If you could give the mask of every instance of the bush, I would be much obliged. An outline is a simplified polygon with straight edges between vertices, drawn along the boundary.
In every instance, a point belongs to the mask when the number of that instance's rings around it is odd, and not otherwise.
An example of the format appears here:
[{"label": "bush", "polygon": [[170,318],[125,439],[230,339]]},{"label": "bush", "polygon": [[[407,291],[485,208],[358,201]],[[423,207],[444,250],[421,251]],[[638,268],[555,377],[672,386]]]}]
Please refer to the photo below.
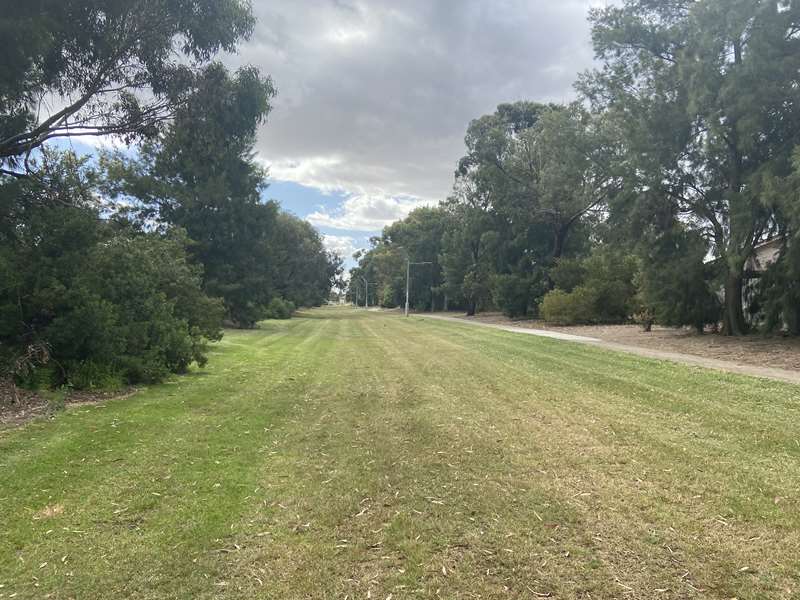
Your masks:
[{"label": "bush", "polygon": [[672,229],[642,243],[644,255],[640,277],[640,301],[643,309],[651,313],[657,322],[663,325],[676,327],[690,325],[702,333],[706,324],[716,324],[722,316],[722,306],[714,282],[718,265],[705,262],[706,246],[699,234],[687,231],[676,224]]},{"label": "bush", "polygon": [[533,281],[531,277],[518,275],[503,274],[492,277],[492,296],[495,306],[501,310],[505,315],[511,318],[521,317],[527,315],[532,298]]},{"label": "bush", "polygon": [[555,265],[550,271],[549,275],[555,287],[566,292],[571,292],[577,287],[582,284],[587,277],[586,259],[574,258],[559,258]]},{"label": "bush", "polygon": [[68,365],[66,370],[69,374],[68,385],[73,388],[87,390],[117,390],[123,388],[125,384],[125,377],[122,371],[108,364],[98,363],[91,361],[85,361],[85,362]]},{"label": "bush", "polygon": [[614,248],[600,246],[589,256],[583,259],[560,259],[551,273],[551,279],[559,286],[545,296],[540,307],[542,317],[549,322],[564,324],[618,323],[628,321],[636,309],[636,287],[634,282],[639,268],[636,259]]},{"label": "bush", "polygon": [[545,321],[559,325],[588,324],[598,322],[598,297],[590,288],[582,287],[577,287],[571,293],[558,289],[553,290],[545,295],[540,306],[540,314]]},{"label": "bush", "polygon": [[[0,292],[0,346],[4,363],[0,370],[12,373],[22,384],[93,388],[118,387],[123,383],[151,382],[186,370],[192,363],[205,364],[208,341],[221,338],[222,303],[205,295],[201,288],[201,268],[187,262],[187,238],[177,230],[167,235],[141,232],[125,222],[102,217],[92,194],[93,182],[71,155],[47,158],[56,162],[45,165],[46,177],[0,183],[0,274],[4,277]],[[10,364],[16,356],[24,356],[27,348],[47,347],[48,360],[34,361],[24,374]]]},{"label": "bush", "polygon": [[778,331],[784,329],[793,335],[800,335],[800,237],[796,237],[795,243],[784,248],[779,259],[768,268],[759,282],[758,291],[765,310],[765,328],[769,331]]},{"label": "bush", "polygon": [[265,311],[265,319],[277,319],[281,320],[290,319],[295,310],[295,305],[291,302],[275,296],[269,303]]}]

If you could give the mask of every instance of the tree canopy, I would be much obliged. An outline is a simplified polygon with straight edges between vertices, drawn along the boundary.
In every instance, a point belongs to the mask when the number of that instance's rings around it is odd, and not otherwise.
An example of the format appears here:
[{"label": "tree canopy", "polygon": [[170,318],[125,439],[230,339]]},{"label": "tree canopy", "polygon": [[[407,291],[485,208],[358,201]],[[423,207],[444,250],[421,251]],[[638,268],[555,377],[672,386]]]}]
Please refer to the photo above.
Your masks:
[{"label": "tree canopy", "polygon": [[0,23],[0,52],[4,57],[0,72],[0,168],[7,173],[17,173],[32,151],[53,138],[108,134],[121,136],[128,141],[153,138],[194,89],[200,68],[219,50],[233,51],[239,41],[250,35],[255,21],[248,1],[242,0],[34,0],[22,3],[3,0],[0,7],[3,17]]}]

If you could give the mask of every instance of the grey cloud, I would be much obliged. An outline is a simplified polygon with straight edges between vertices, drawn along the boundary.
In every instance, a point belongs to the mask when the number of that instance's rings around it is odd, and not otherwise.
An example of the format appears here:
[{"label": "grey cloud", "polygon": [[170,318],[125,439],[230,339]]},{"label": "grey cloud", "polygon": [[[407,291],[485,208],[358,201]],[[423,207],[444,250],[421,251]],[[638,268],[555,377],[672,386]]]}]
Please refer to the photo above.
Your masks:
[{"label": "grey cloud", "polygon": [[561,101],[573,98],[572,85],[577,73],[591,65],[592,57],[586,13],[593,0],[475,0],[343,1],[256,0],[254,6],[259,22],[254,36],[230,62],[255,64],[272,76],[279,91],[269,122],[259,134],[258,148],[261,159],[273,165],[273,176],[328,189],[338,189],[355,195],[412,196],[430,201],[444,198],[450,190],[455,163],[463,153],[463,136],[469,120],[493,110],[498,103],[520,99]]}]

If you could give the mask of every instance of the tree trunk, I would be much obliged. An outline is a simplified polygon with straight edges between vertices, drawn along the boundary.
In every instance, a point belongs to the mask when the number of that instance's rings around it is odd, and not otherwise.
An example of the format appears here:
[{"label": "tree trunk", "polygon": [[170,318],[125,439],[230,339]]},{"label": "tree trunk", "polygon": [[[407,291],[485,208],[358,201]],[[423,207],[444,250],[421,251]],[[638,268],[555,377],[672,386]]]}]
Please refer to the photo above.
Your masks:
[{"label": "tree trunk", "polygon": [[448,310],[448,296],[445,292],[444,299],[444,304],[443,308],[444,312],[447,312]]},{"label": "tree trunk", "polygon": [[477,309],[477,304],[475,301],[471,300],[467,302],[467,316],[475,316]]},{"label": "tree trunk", "polygon": [[740,336],[745,334],[748,328],[744,316],[742,297],[743,283],[743,278],[740,270],[734,271],[729,269],[725,285],[724,309],[723,334],[730,336]]},{"label": "tree trunk", "polygon": [[[555,226],[553,242],[552,261],[554,264],[562,257],[569,231],[569,225]],[[549,270],[545,274],[545,284],[548,291],[552,291],[555,287],[555,284],[549,275]]]},{"label": "tree trunk", "polygon": [[555,228],[553,252],[552,254],[554,262],[562,256],[564,251],[569,231],[569,225],[560,225]]}]

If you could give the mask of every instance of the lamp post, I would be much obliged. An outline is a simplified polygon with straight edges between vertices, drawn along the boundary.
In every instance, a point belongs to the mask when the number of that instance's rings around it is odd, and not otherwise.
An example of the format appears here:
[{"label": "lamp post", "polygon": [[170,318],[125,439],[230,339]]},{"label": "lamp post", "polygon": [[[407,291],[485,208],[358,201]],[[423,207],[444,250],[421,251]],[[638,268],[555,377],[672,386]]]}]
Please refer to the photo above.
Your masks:
[{"label": "lamp post", "polygon": [[405,311],[405,316],[408,317],[409,315],[410,285],[410,270],[411,266],[424,265],[429,265],[433,262],[410,262],[410,258],[406,258],[407,265],[406,274],[406,288]]},{"label": "lamp post", "polygon": [[[365,286],[365,309],[369,309],[368,298],[369,300],[368,293],[368,288],[369,284],[368,280],[364,277],[360,275],[360,278],[363,282]],[[374,281],[373,284],[374,286]]]}]

